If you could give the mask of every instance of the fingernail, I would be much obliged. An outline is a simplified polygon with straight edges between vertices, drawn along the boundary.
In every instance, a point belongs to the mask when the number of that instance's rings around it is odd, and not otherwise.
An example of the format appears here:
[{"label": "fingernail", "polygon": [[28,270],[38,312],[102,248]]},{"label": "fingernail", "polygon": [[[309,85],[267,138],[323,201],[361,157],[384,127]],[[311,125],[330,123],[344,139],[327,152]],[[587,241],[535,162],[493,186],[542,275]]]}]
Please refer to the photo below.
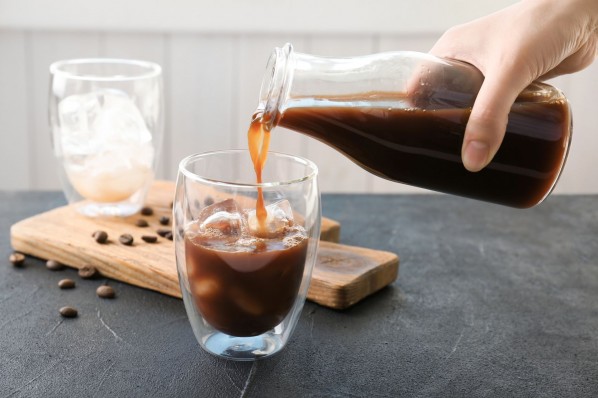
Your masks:
[{"label": "fingernail", "polygon": [[486,143],[479,141],[472,140],[468,142],[465,148],[463,155],[463,162],[466,169],[470,171],[478,171],[482,169],[486,164],[489,152],[489,147]]}]

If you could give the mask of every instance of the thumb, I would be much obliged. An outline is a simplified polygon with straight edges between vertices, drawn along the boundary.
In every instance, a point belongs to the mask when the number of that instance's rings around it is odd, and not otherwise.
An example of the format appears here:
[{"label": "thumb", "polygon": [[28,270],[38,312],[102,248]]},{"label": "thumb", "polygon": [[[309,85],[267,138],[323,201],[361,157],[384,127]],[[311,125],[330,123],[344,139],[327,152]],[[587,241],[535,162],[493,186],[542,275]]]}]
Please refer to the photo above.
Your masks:
[{"label": "thumb", "polygon": [[522,81],[518,82],[511,77],[517,73],[510,74],[503,72],[486,76],[475,101],[465,131],[462,149],[462,160],[466,169],[473,172],[479,171],[489,164],[501,145],[505,134],[510,109],[520,92],[531,82]]}]

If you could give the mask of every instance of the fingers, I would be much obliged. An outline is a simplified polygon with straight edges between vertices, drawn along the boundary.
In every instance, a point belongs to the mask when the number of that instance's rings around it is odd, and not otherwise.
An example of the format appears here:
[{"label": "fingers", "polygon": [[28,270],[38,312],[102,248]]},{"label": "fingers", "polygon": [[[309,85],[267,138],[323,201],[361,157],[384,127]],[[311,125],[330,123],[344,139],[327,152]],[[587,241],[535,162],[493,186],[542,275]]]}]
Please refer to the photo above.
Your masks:
[{"label": "fingers", "polygon": [[518,95],[531,81],[522,80],[520,73],[517,79],[517,73],[502,71],[496,74],[488,73],[476,98],[465,132],[462,149],[462,160],[466,169],[473,172],[479,171],[488,165],[498,150],[505,134],[510,109]]},{"label": "fingers", "polygon": [[572,3],[547,1],[521,1],[494,13],[448,30],[432,48],[431,53],[437,56],[461,60],[472,64],[484,74],[485,78],[474,104],[465,132],[462,148],[462,160],[466,169],[475,172],[487,166],[495,155],[504,137],[510,109],[519,93],[535,79],[544,79],[581,70],[593,62],[598,54],[598,36],[595,19],[587,17],[595,14],[587,7],[592,4],[594,10],[598,10],[598,2],[590,0]]}]

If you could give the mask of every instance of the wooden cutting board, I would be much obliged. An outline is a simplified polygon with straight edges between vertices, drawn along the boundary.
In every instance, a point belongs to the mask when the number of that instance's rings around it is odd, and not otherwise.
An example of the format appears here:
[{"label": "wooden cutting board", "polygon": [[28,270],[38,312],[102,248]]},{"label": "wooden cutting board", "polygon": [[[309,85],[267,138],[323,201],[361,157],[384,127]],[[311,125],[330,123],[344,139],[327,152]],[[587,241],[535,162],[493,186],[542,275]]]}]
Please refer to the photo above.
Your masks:
[{"label": "wooden cutting board", "polygon": [[[52,259],[77,269],[89,264],[95,266],[104,276],[180,298],[181,294],[177,275],[173,241],[160,237],[156,243],[146,243],[141,239],[141,235],[156,235],[156,230],[165,228],[158,221],[161,216],[171,214],[171,204],[174,193],[174,183],[166,181],[156,181],[149,193],[145,204],[153,208],[154,214],[150,216],[133,215],[125,218],[89,218],[81,215],[71,206],[60,207],[18,222],[11,227],[11,244],[16,251],[44,259]],[[398,275],[399,257],[393,253],[337,244],[340,234],[340,224],[334,220],[322,218],[321,239],[317,262],[313,272],[308,299],[331,308],[342,309],[350,306],[394,281]],[[91,236],[96,229],[108,232],[109,239],[106,244],[98,244]],[[119,243],[117,238],[125,232],[134,236],[134,246],[126,246]],[[149,226],[144,228],[134,225],[141,217],[149,222]]]}]

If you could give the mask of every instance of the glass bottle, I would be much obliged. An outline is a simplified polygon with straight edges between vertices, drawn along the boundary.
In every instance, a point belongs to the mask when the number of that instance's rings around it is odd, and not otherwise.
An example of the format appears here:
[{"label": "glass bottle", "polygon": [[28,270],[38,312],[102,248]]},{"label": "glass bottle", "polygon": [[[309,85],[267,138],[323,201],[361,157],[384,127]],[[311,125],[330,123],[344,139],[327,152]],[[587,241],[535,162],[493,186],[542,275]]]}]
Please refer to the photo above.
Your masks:
[{"label": "glass bottle", "polygon": [[338,150],[364,169],[383,178],[432,190],[519,208],[531,207],[543,201],[553,189],[564,166],[570,144],[572,123],[569,103],[561,91],[547,84],[533,83],[519,95],[511,110],[503,143],[491,163],[480,172],[468,172],[462,164],[461,149],[465,127],[474,101],[483,81],[483,75],[472,65],[458,61],[443,59],[417,52],[389,52],[357,57],[337,58],[322,57],[294,52],[291,43],[281,48],[275,48],[268,62],[260,93],[257,116],[268,131],[279,125],[319,140]]}]

